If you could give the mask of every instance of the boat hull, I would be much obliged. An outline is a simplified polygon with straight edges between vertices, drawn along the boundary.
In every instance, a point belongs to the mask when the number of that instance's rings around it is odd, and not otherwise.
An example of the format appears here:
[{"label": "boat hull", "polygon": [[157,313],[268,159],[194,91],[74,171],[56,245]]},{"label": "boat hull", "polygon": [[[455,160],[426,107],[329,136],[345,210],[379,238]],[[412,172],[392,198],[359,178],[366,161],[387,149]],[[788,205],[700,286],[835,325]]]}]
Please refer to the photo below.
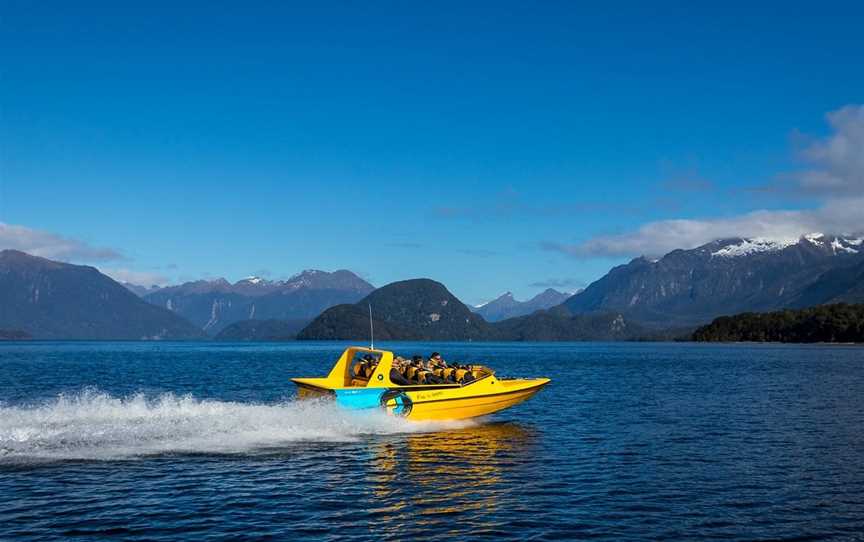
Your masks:
[{"label": "boat hull", "polygon": [[[533,396],[544,387],[547,382],[538,382],[532,386],[527,386],[512,390],[486,394],[460,397],[428,398],[429,392],[407,392],[408,397],[412,399],[412,406],[411,411],[406,417],[412,420],[453,420],[473,418],[488,415],[509,408],[525,401]],[[392,404],[388,404],[387,409],[392,408]]]},{"label": "boat hull", "polygon": [[328,389],[304,382],[297,382],[299,399],[320,398],[333,398],[340,406],[353,410],[382,409],[395,416],[417,421],[448,420],[460,420],[488,415],[516,405],[532,397],[550,382],[548,378],[504,380],[491,379],[462,386],[441,387],[437,386],[414,386],[379,388],[354,388]]}]

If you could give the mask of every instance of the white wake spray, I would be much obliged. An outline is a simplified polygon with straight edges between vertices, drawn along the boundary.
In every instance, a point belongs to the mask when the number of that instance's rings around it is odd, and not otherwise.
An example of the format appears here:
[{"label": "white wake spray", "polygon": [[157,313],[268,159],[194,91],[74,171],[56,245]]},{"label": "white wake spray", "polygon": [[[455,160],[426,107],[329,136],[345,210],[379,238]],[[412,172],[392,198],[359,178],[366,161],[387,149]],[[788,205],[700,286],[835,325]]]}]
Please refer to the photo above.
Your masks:
[{"label": "white wake spray", "polygon": [[464,427],[465,423],[416,423],[388,415],[382,411],[347,411],[330,402],[314,401],[291,401],[275,404],[257,404],[197,399],[191,396],[178,396],[170,393],[152,397],[139,394],[121,398],[94,391],[86,391],[73,396],[62,395],[48,402],[34,406],[0,406],[0,463],[36,459],[115,459],[164,453],[240,453],[282,446],[299,441],[354,441],[365,435],[422,432]]}]

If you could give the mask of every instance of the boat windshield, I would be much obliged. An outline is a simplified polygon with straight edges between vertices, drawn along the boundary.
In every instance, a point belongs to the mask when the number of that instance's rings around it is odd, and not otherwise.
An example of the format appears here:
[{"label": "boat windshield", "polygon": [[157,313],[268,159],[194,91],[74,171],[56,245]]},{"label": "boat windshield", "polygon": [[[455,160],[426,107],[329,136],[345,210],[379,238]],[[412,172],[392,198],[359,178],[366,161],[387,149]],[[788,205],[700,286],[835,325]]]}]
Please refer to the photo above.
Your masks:
[{"label": "boat windshield", "polygon": [[352,359],[349,363],[349,375],[351,375],[351,387],[366,387],[371,376],[377,367],[382,357],[380,353],[376,352],[357,351],[354,355]]}]

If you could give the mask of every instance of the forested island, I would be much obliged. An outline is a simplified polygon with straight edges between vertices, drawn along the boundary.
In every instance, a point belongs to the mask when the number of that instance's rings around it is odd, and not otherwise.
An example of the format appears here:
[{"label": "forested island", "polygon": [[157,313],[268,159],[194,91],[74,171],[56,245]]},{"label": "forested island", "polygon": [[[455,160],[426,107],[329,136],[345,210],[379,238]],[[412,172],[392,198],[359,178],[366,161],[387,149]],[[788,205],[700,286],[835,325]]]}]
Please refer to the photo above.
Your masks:
[{"label": "forested island", "polygon": [[790,309],[766,313],[757,313],[749,312],[731,316],[719,317],[709,324],[698,328],[693,335],[693,340],[704,342],[747,342],[832,343],[841,343],[864,342],[864,304],[853,304],[839,303],[794,310]]}]

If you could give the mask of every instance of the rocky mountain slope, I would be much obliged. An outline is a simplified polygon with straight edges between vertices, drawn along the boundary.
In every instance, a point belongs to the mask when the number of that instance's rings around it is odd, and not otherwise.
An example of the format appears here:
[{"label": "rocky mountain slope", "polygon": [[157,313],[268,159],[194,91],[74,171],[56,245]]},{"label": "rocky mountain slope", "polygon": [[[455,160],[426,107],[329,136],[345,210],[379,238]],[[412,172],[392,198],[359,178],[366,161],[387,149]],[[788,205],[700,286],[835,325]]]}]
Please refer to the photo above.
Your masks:
[{"label": "rocky mountain slope", "polygon": [[676,250],[655,261],[639,258],[617,267],[563,304],[574,315],[601,312],[618,312],[630,319],[654,327],[688,326],[708,322],[717,316],[750,311],[763,311],[840,301],[854,301],[861,293],[861,273],[864,269],[864,246],[858,237],[840,237],[812,234],[796,240],[730,239],[712,242],[692,250]]},{"label": "rocky mountain slope", "polygon": [[342,270],[330,273],[316,270],[307,270],[285,281],[271,281],[257,277],[249,277],[232,284],[223,278],[207,281],[202,280],[171,287],[163,288],[144,297],[147,302],[170,310],[186,318],[212,335],[216,335],[230,324],[245,320],[304,320],[309,321],[331,306],[355,302],[373,290],[371,285],[350,271]]},{"label": "rocky mountain slope", "polygon": [[510,318],[527,315],[539,310],[547,309],[560,304],[570,297],[570,294],[563,293],[550,288],[526,301],[517,301],[510,291],[493,300],[472,310],[481,315],[488,322],[495,322]]},{"label": "rocky mountain slope", "polygon": [[56,262],[14,250],[0,251],[0,328],[21,330],[36,339],[192,339],[201,338],[205,335],[193,324],[167,310],[148,304],[123,286],[91,267]]},{"label": "rocky mountain slope", "polygon": [[790,302],[789,307],[806,307],[820,304],[846,302],[851,303],[864,303],[864,257],[859,262],[849,266],[840,266],[830,270],[820,276],[817,280],[806,287]]}]

